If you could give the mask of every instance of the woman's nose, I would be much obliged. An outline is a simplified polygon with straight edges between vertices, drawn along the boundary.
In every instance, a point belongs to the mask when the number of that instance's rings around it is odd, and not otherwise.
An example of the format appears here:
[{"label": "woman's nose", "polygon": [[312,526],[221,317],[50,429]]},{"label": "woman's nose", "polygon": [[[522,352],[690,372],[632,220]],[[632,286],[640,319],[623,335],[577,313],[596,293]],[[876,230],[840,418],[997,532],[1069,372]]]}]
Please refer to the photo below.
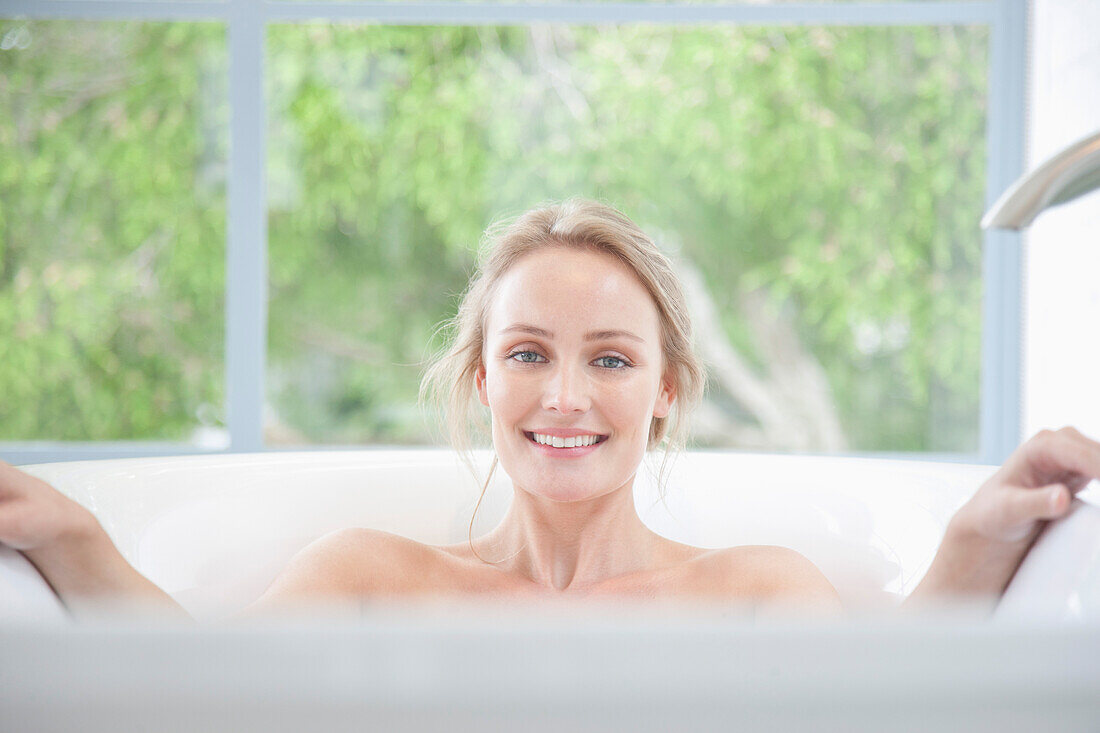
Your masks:
[{"label": "woman's nose", "polygon": [[588,410],[590,406],[590,399],[588,394],[586,377],[580,367],[562,366],[554,371],[548,382],[544,393],[543,404],[544,409],[557,411],[564,414],[574,412],[582,412]]}]

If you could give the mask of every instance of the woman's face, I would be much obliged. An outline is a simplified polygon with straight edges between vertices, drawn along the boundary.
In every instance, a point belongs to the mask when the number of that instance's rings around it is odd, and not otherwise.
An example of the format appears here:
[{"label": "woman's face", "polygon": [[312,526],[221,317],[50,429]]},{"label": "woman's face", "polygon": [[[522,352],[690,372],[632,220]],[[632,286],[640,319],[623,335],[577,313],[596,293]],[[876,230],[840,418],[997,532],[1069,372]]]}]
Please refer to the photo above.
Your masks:
[{"label": "woman's face", "polygon": [[521,258],[499,281],[485,324],[485,346],[476,380],[479,397],[491,410],[493,443],[501,464],[518,488],[557,501],[576,501],[604,495],[631,481],[645,453],[652,417],[666,417],[675,396],[671,381],[664,373],[659,317],[652,299],[630,269],[609,255],[551,244]]}]

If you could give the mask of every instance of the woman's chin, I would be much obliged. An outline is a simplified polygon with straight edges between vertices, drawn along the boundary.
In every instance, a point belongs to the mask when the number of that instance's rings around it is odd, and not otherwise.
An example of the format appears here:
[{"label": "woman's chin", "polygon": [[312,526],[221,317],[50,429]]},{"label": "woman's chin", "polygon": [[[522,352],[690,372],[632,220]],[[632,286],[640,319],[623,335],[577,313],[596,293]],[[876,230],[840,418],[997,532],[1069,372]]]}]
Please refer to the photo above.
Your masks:
[{"label": "woman's chin", "polygon": [[609,487],[597,482],[586,482],[582,485],[572,481],[564,481],[560,482],[546,481],[546,476],[541,479],[524,484],[519,483],[515,485],[534,497],[556,502],[564,503],[589,501],[614,492],[618,486]]},{"label": "woman's chin", "polygon": [[538,498],[558,503],[574,503],[586,501],[596,498],[599,494],[594,494],[582,492],[557,491],[551,490],[547,491],[529,490],[528,493]]}]

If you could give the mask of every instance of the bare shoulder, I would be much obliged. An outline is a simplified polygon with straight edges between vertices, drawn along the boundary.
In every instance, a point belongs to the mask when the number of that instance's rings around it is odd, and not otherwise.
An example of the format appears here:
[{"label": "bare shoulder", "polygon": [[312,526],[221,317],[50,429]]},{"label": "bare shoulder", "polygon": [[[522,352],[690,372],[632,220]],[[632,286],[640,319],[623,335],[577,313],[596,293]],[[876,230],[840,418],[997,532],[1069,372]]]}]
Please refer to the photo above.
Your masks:
[{"label": "bare shoulder", "polygon": [[708,564],[720,586],[741,597],[747,595],[769,604],[808,607],[828,613],[841,613],[843,609],[839,595],[834,587],[817,566],[802,554],[790,548],[772,545],[746,545],[714,551],[707,556]]},{"label": "bare shoulder", "polygon": [[347,528],[331,532],[317,539],[295,554],[275,578],[261,597],[247,611],[260,611],[290,603],[339,599],[352,599],[375,595],[396,595],[415,589],[416,582],[427,574],[423,572],[435,557],[431,547],[399,535],[366,528]]}]

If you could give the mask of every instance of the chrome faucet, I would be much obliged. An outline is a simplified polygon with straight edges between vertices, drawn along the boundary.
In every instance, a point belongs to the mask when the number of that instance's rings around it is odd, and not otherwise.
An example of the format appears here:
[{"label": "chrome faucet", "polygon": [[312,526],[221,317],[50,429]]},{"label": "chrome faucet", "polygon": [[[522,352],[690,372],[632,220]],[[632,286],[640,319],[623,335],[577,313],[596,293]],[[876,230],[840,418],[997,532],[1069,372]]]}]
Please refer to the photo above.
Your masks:
[{"label": "chrome faucet", "polygon": [[999,199],[983,218],[981,224],[984,229],[995,228],[1021,230],[1027,228],[1043,209],[1070,201],[1100,187],[1100,130],[1067,147],[1046,160],[1034,170],[1018,179]]}]

